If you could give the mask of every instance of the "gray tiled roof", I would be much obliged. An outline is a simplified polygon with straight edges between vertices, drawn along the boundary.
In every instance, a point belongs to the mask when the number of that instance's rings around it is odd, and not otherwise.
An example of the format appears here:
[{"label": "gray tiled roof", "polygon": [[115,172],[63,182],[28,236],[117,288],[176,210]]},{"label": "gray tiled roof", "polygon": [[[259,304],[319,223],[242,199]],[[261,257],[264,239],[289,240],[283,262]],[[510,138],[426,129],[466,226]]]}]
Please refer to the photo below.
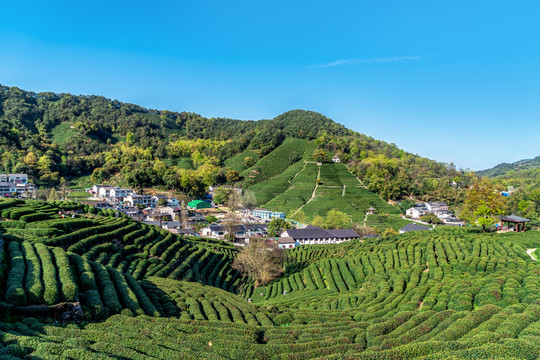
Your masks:
[{"label": "gray tiled roof", "polygon": [[351,229],[341,229],[327,230],[310,225],[305,228],[301,229],[290,229],[286,230],[289,236],[295,239],[332,238],[361,238]]},{"label": "gray tiled roof", "polygon": [[520,217],[515,215],[508,215],[510,216],[505,216],[501,217],[502,222],[503,221],[516,222],[530,222],[530,220],[525,218]]},{"label": "gray tiled roof", "polygon": [[420,231],[427,230],[431,230],[431,228],[429,227],[423,226],[413,223],[409,223],[400,229],[401,232]]}]

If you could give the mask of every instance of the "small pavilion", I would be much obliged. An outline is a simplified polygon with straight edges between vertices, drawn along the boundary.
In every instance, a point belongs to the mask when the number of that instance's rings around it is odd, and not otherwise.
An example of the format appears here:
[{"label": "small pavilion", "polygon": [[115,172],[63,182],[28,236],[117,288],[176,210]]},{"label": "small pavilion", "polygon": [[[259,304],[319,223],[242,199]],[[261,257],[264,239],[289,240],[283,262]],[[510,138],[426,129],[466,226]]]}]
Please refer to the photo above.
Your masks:
[{"label": "small pavilion", "polygon": [[504,223],[508,223],[508,228],[510,228],[511,224],[514,225],[514,231],[518,232],[522,232],[525,231],[526,226],[524,225],[531,220],[514,215],[508,215],[510,216],[505,216],[501,217],[501,222],[504,227]]},{"label": "small pavilion", "polygon": [[369,215],[375,214],[376,209],[372,207],[370,207],[369,209],[368,207],[366,214]]}]

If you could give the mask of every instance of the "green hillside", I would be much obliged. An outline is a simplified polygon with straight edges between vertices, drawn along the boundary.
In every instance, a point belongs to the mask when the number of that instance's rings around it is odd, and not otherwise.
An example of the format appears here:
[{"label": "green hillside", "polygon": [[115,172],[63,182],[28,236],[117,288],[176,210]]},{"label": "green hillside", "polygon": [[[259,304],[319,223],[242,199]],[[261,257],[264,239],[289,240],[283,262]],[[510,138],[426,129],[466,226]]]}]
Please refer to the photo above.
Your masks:
[{"label": "green hillside", "polygon": [[517,172],[529,170],[536,169],[540,168],[540,156],[533,159],[526,159],[522,160],[512,163],[503,163],[499,164],[492,168],[476,172],[480,175],[483,176],[494,177],[508,174],[510,172]]},{"label": "green hillside", "polygon": [[[64,177],[73,185],[80,184],[113,182],[136,188],[158,188],[182,192],[193,198],[203,196],[210,186],[229,185],[241,185],[247,188],[261,183],[261,194],[257,194],[259,203],[270,202],[279,192],[270,190],[262,183],[275,181],[276,189],[284,189],[303,164],[288,170],[299,162],[311,161],[315,149],[327,155],[338,155],[356,177],[360,178],[368,190],[385,199],[398,199],[411,195],[453,203],[462,201],[462,191],[447,185],[456,178],[462,186],[470,185],[473,176],[465,171],[458,171],[448,164],[440,163],[405,152],[396,146],[350,130],[319,113],[303,110],[290,110],[269,120],[245,121],[223,118],[209,118],[193,113],[150,109],[93,95],[58,94],[49,92],[37,93],[0,85],[0,171],[10,173],[27,173],[38,186],[46,187],[59,186]],[[245,157],[251,157],[256,163],[246,169]],[[239,180],[234,171],[241,175]]]},{"label": "green hillside", "polygon": [[[293,219],[301,212],[306,216],[308,221],[312,221],[315,216],[325,216],[331,209],[337,209],[348,214],[354,224],[363,224],[367,208],[374,207],[380,216],[389,217],[399,217],[399,210],[393,206],[389,205],[367,189],[348,169],[346,165],[325,163],[319,165],[307,156],[301,160],[291,165],[285,170],[273,177],[248,187],[255,195],[259,206],[273,210],[283,212]],[[285,164],[290,153],[284,150],[289,148],[295,149],[299,147],[282,146],[283,150],[273,152],[261,160],[271,161],[277,164]],[[383,228],[392,227],[381,223],[376,225]],[[409,221],[399,219],[402,226]],[[312,154],[311,149],[304,154]]]},{"label": "green hillside", "polygon": [[[0,309],[2,313],[0,355],[3,359],[148,359],[537,359],[540,355],[540,264],[526,253],[527,249],[540,248],[540,233],[481,234],[465,229],[447,228],[342,244],[301,246],[288,251],[285,275],[264,287],[254,288],[251,281],[231,272],[230,263],[237,251],[224,242],[181,237],[88,207],[67,203],[20,202],[6,199],[0,202],[3,236],[0,258]],[[77,324],[57,318],[59,309],[79,318]],[[80,212],[75,218],[58,218],[58,210]],[[83,314],[76,315],[79,303]]]}]

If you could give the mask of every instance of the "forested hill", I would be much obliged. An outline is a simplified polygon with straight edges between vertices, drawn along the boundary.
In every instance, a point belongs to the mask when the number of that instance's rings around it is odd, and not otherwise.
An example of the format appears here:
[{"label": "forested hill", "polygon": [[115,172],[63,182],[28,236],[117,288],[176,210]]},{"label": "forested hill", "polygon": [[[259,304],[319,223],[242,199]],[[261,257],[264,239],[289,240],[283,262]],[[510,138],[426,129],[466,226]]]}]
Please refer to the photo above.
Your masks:
[{"label": "forested hill", "polygon": [[[195,113],[154,110],[97,96],[27,92],[15,87],[0,86],[0,171],[28,173],[41,184],[56,185],[62,177],[70,178],[93,174],[92,181],[125,180],[132,187],[161,186],[200,195],[208,185],[242,182],[243,178],[227,164],[249,157],[256,163],[273,152],[289,138],[303,139],[315,144],[315,149],[324,161],[336,154],[372,191],[386,198],[395,199],[409,195],[452,201],[456,194],[449,193],[448,183],[454,180],[467,184],[474,175],[457,171],[452,164],[440,163],[405,152],[396,146],[350,130],[319,113],[294,109],[270,120],[246,121],[223,118],[206,118]],[[292,164],[300,160],[298,153],[287,153],[287,159],[279,159]]]},{"label": "forested hill", "polygon": [[492,168],[476,172],[480,175],[483,176],[494,177],[502,175],[506,175],[509,171],[520,171],[525,170],[536,169],[540,168],[540,156],[530,159],[526,159],[522,160],[512,163],[503,163],[499,164]]}]

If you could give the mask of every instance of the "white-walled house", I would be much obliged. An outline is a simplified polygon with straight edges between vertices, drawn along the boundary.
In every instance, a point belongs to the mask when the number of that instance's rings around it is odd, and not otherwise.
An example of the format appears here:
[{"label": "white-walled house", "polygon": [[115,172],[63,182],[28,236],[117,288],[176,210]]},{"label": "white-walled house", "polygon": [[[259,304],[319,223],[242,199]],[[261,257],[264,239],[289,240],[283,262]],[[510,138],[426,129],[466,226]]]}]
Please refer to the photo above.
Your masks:
[{"label": "white-walled house", "polygon": [[406,215],[413,219],[420,219],[420,217],[426,214],[426,211],[423,209],[419,207],[414,207],[407,210],[406,211]]},{"label": "white-walled house", "polygon": [[278,218],[285,219],[285,214],[282,212],[276,212],[264,209],[254,209],[251,213],[252,216],[257,217],[263,219],[271,219]]},{"label": "white-walled house", "polygon": [[98,188],[98,193],[97,191],[98,196],[102,198],[106,198],[110,197],[111,190],[115,188],[113,187],[115,186],[103,185]]},{"label": "white-walled house", "polygon": [[28,182],[28,174],[8,174],[2,173],[0,176],[0,190],[1,196],[11,196],[16,193],[19,194],[24,194],[36,190],[36,186],[32,183]]},{"label": "white-walled house", "polygon": [[447,204],[443,202],[426,202],[425,205],[428,211],[435,213],[448,210],[448,204]]},{"label": "white-walled house", "polygon": [[124,199],[125,202],[131,206],[143,205],[147,206],[148,205],[155,205],[152,200],[152,196],[150,195],[139,195],[134,193],[129,195]]},{"label": "white-walled house", "polygon": [[353,229],[335,229],[327,230],[311,225],[309,225],[302,229],[287,229],[281,234],[280,238],[288,237],[293,239],[298,245],[309,244],[334,244],[361,238]]},{"label": "white-walled house", "polygon": [[115,201],[120,201],[124,200],[124,198],[132,194],[133,194],[133,190],[126,188],[114,188],[110,190],[110,198],[114,200]]},{"label": "white-walled house", "polygon": [[289,237],[281,237],[277,239],[279,249],[290,249],[296,247],[297,245],[296,241],[293,238]]}]

